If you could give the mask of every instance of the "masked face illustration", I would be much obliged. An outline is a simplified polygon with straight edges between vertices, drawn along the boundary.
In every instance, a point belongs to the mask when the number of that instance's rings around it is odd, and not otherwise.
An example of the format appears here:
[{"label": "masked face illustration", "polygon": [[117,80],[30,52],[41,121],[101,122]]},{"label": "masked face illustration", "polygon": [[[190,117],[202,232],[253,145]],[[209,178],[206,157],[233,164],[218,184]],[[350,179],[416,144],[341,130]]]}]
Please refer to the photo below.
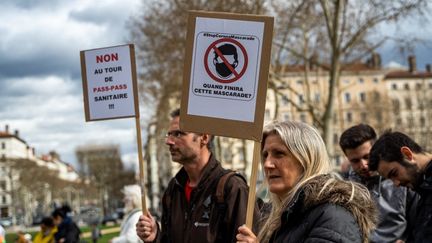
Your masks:
[{"label": "masked face illustration", "polygon": [[[225,78],[229,77],[232,73],[232,72],[228,66],[224,63],[219,63],[215,62],[214,65],[215,63],[216,70],[219,75],[224,78]],[[230,65],[234,70],[237,66],[238,62],[234,62],[233,64],[227,64]]]},{"label": "masked face illustration", "polygon": [[219,47],[218,48],[219,52],[224,56],[224,59],[229,63],[225,63],[219,55],[215,52],[214,54],[215,56],[213,60],[213,64],[215,65],[216,71],[220,77],[225,78],[231,77],[230,76],[234,73],[230,70],[234,70],[238,65],[238,58],[237,51],[235,46],[231,44],[225,44]]}]

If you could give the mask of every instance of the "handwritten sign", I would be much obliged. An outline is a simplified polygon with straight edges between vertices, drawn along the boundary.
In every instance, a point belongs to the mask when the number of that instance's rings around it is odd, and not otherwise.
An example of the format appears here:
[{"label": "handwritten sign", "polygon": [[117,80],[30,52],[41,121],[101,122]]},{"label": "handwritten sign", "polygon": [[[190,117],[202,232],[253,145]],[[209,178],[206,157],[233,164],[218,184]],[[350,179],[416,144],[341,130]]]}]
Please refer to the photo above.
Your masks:
[{"label": "handwritten sign", "polygon": [[81,65],[83,84],[83,90],[86,121],[134,117],[138,117],[137,83],[135,62],[134,47],[133,45],[118,46],[82,51],[81,52]]}]

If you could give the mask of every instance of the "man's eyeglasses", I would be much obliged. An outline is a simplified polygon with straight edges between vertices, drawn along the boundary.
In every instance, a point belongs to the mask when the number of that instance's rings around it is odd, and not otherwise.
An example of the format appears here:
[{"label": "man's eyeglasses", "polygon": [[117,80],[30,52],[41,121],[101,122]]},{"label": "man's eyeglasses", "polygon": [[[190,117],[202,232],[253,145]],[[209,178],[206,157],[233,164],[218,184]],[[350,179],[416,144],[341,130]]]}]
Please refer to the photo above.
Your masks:
[{"label": "man's eyeglasses", "polygon": [[175,138],[179,138],[185,135],[187,135],[187,133],[179,130],[175,130],[167,132],[167,135],[166,133],[165,138],[173,137]]}]

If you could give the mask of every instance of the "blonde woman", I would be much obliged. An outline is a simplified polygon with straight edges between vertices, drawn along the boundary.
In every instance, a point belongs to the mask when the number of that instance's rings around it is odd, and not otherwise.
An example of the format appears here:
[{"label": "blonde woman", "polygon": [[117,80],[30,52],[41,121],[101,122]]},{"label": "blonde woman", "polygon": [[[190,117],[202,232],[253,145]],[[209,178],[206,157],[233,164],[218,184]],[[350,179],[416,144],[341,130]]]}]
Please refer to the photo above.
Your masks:
[{"label": "blonde woman", "polygon": [[237,242],[322,242],[367,242],[370,230],[374,228],[376,211],[367,189],[359,184],[348,182],[329,174],[331,168],[325,145],[318,131],[306,123],[288,122],[273,122],[264,128],[262,146],[262,163],[268,185],[271,208],[269,215],[265,218],[257,236],[246,226],[239,227],[239,232],[237,236]]}]

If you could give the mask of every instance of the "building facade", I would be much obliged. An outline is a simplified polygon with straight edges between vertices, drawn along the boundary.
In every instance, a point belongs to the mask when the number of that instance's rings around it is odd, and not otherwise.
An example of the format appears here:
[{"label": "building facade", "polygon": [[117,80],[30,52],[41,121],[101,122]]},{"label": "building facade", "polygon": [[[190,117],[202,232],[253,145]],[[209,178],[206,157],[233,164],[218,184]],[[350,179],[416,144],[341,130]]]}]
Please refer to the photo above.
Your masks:
[{"label": "building facade", "polygon": [[60,160],[59,156],[53,157],[55,152],[39,157],[35,155],[34,150],[20,135],[17,129],[12,133],[7,124],[4,131],[0,131],[0,220],[9,220],[13,224],[31,224],[35,215],[39,213],[43,214],[47,214],[55,201],[60,201],[64,202],[65,197],[58,193],[53,195],[53,186],[47,178],[54,178],[56,182],[63,181],[67,184],[76,183],[80,180],[76,171],[68,164]]}]

